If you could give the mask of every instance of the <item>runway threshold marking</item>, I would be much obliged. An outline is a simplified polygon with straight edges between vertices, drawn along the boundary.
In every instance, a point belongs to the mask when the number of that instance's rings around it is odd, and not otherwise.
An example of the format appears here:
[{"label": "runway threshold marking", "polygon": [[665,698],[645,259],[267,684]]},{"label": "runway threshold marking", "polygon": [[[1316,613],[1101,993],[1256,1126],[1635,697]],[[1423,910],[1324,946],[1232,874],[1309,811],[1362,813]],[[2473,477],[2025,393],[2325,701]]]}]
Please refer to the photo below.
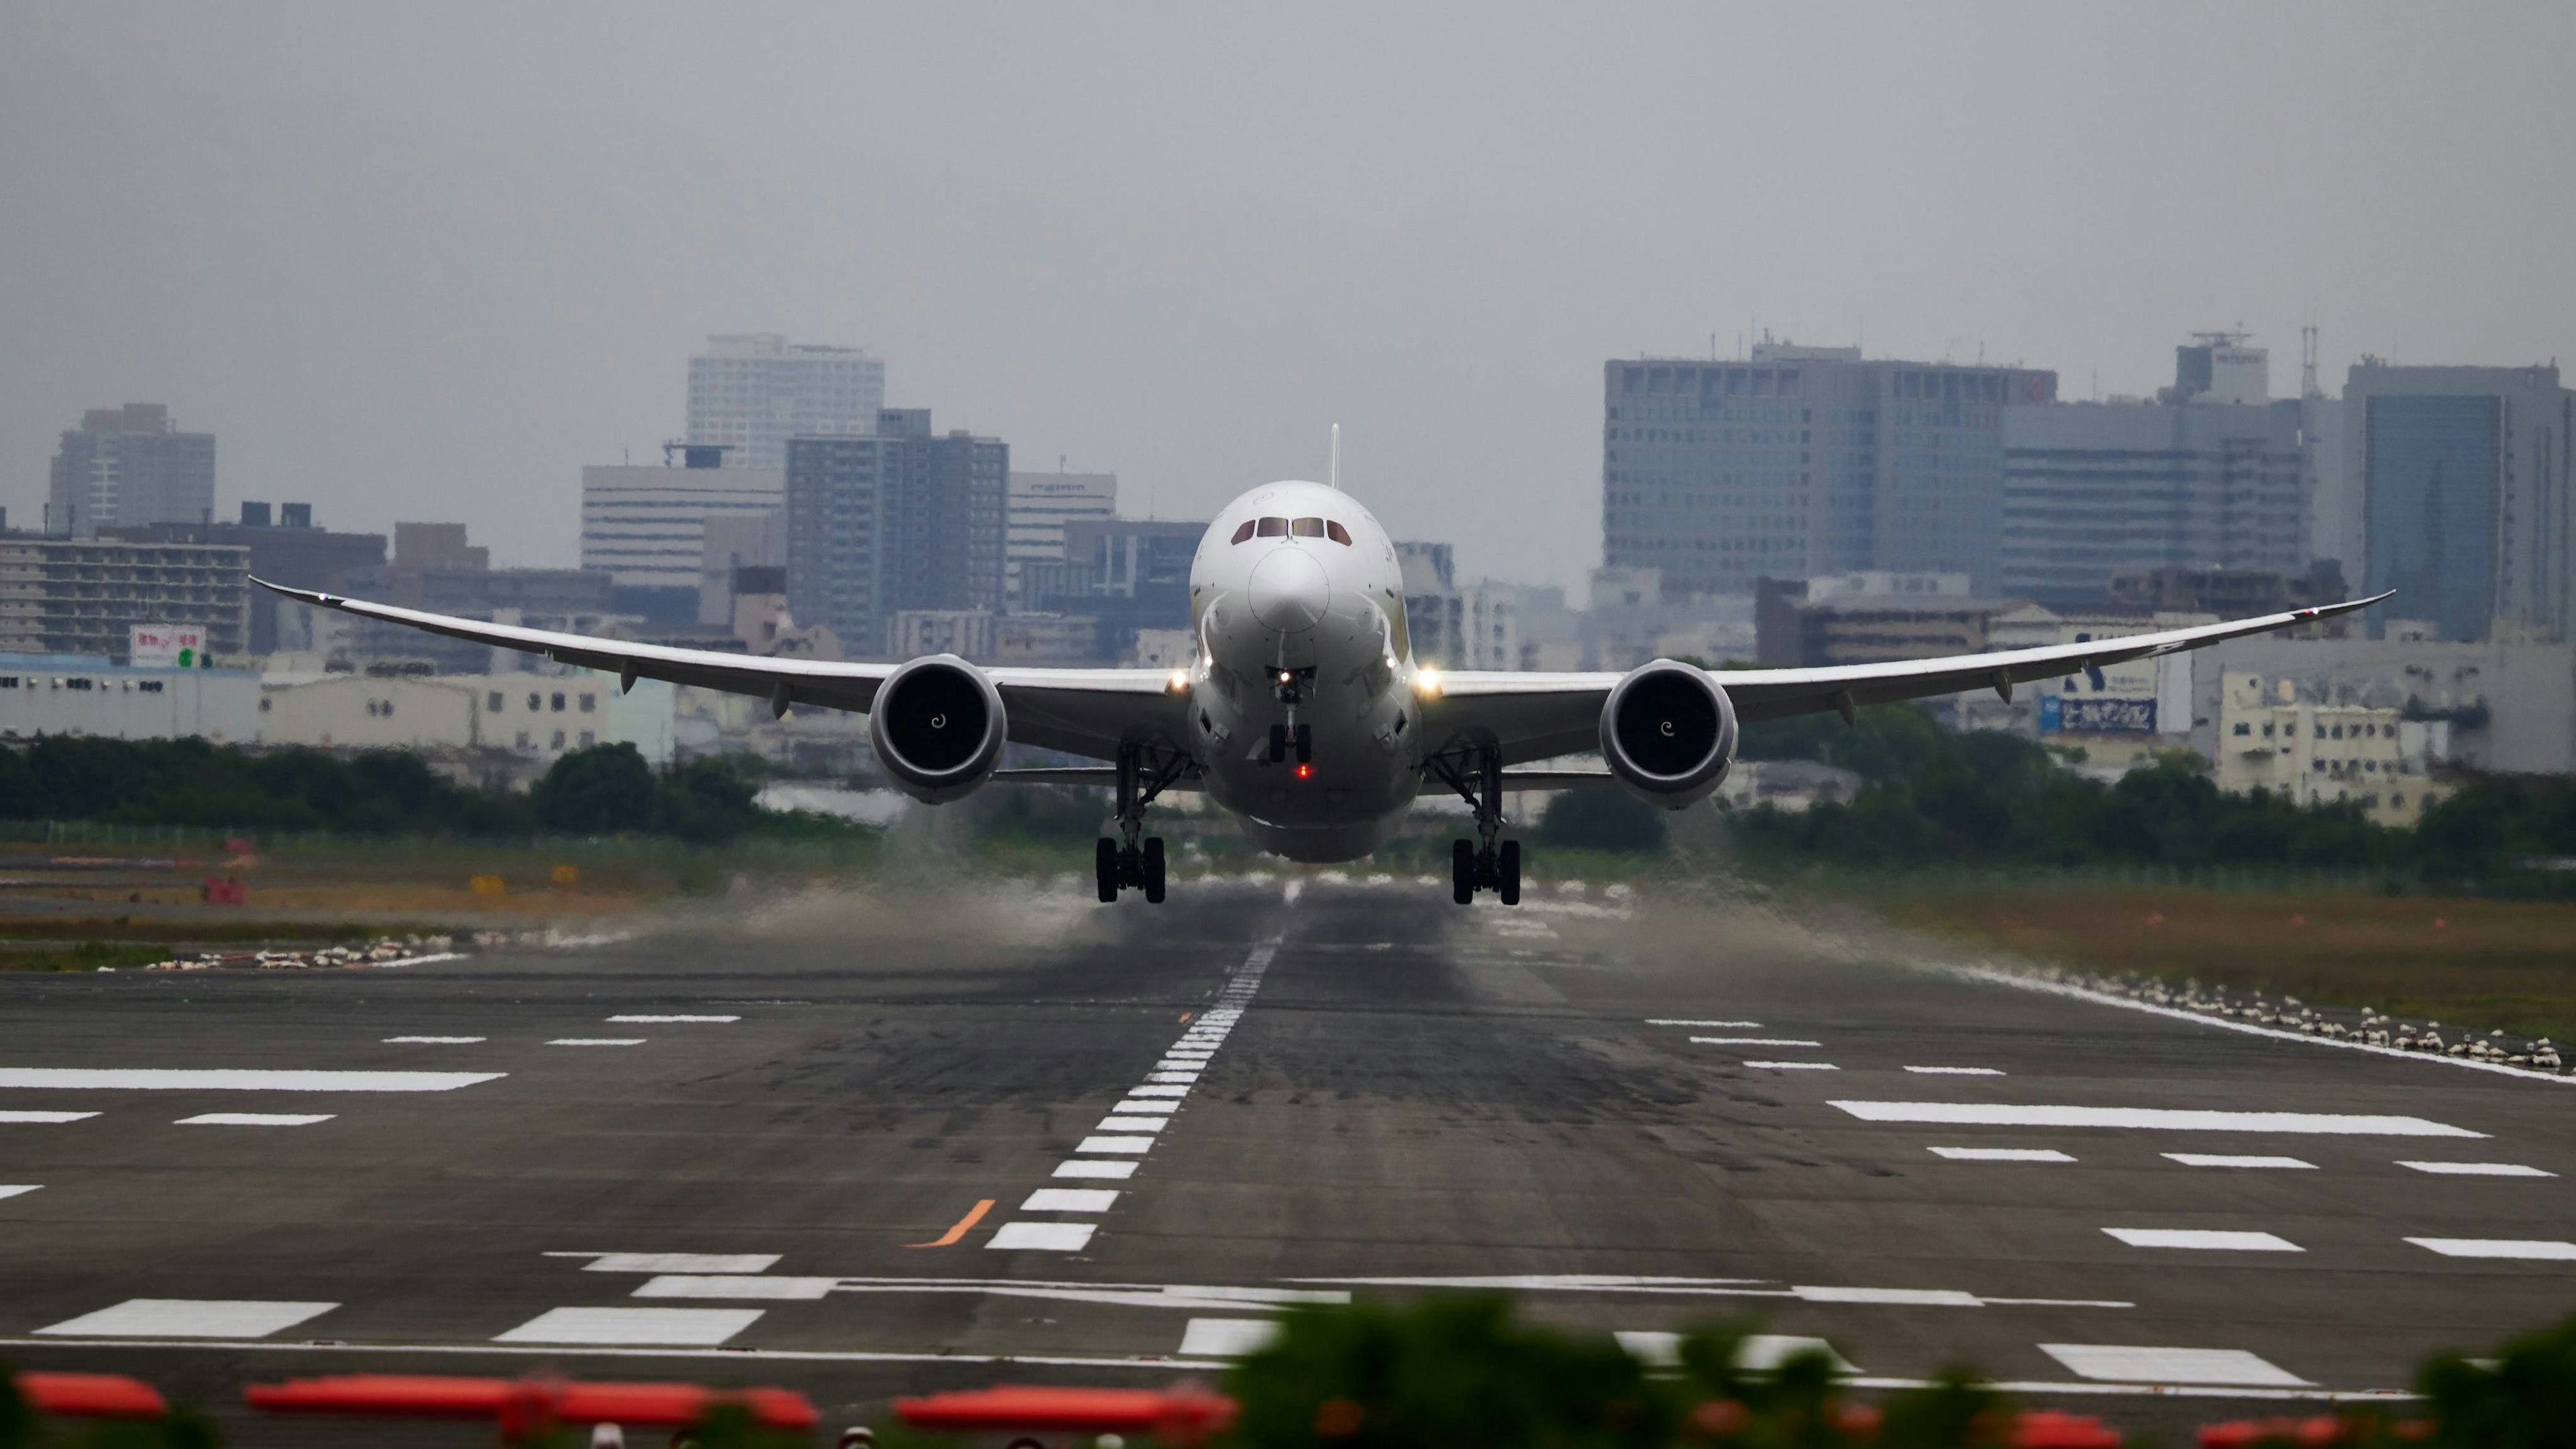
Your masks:
[{"label": "runway threshold marking", "polygon": [[951,1246],[961,1240],[996,1204],[995,1199],[984,1199],[980,1201],[940,1237],[928,1242],[907,1244],[907,1248],[935,1248]]},{"label": "runway threshold marking", "polygon": [[0,1087],[69,1090],[225,1090],[323,1092],[444,1092],[499,1079],[506,1073],[420,1071],[22,1067],[0,1069]]},{"label": "runway threshold marking", "polygon": [[2148,1130],[2214,1131],[2469,1138],[2482,1140],[2488,1135],[2414,1116],[2216,1110],[1835,1100],[1828,1104],[1866,1122],[2043,1127],[2097,1127]]}]

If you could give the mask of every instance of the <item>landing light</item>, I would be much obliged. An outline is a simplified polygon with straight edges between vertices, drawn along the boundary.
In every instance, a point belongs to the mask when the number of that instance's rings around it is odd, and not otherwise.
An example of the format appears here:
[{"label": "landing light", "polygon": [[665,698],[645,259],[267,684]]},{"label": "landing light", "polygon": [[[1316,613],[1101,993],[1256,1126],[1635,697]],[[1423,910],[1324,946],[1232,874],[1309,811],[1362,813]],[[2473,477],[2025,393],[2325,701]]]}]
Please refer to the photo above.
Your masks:
[{"label": "landing light", "polygon": [[1289,671],[1281,671],[1278,675],[1278,682],[1283,685],[1293,684],[1294,678],[1293,673]]},{"label": "landing light", "polygon": [[1426,697],[1436,697],[1440,693],[1442,684],[1439,672],[1435,669],[1425,668],[1418,672],[1415,682],[1415,687],[1418,693]]},{"label": "landing light", "polygon": [[1186,670],[1176,670],[1171,673],[1167,682],[1167,690],[1172,693],[1186,692],[1189,687],[1189,676]]}]

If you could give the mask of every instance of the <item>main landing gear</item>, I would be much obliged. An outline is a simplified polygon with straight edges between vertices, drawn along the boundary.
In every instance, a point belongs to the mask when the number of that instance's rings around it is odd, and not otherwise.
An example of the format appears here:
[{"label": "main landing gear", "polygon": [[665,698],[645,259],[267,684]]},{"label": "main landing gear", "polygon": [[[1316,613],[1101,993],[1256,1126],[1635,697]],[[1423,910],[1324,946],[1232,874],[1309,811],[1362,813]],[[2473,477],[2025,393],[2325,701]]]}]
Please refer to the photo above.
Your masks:
[{"label": "main landing gear", "polygon": [[1427,764],[1432,773],[1466,799],[1474,813],[1478,840],[1456,839],[1453,848],[1453,899],[1460,905],[1471,904],[1478,890],[1492,889],[1504,905],[1518,905],[1521,897],[1521,852],[1519,841],[1498,841],[1501,818],[1501,762],[1498,750],[1484,748],[1433,757]]},{"label": "main landing gear", "polygon": [[1141,888],[1148,903],[1160,904],[1166,899],[1166,868],[1164,842],[1160,837],[1141,838],[1145,808],[1189,768],[1186,756],[1136,745],[1121,746],[1117,759],[1117,823],[1120,840],[1101,839],[1096,842],[1095,862],[1098,899],[1103,903],[1115,902],[1122,889]]}]

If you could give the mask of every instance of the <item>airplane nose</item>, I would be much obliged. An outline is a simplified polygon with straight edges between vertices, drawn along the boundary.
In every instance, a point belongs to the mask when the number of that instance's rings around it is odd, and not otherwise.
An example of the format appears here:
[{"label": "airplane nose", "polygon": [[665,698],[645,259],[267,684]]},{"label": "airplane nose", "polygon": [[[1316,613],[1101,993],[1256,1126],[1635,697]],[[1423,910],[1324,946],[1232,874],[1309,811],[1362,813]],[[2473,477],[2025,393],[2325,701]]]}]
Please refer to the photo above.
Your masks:
[{"label": "airplane nose", "polygon": [[1293,546],[1278,547],[1257,565],[1248,584],[1248,602],[1255,617],[1265,628],[1290,633],[1311,629],[1324,618],[1330,603],[1330,582],[1322,565],[1306,550]]}]

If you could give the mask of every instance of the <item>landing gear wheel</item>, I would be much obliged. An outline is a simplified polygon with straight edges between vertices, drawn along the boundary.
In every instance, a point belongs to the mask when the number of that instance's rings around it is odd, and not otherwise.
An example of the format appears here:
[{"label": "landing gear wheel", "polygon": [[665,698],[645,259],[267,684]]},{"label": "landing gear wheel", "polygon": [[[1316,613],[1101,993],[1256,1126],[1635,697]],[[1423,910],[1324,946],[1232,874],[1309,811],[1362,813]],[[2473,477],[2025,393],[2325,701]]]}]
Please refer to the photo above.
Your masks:
[{"label": "landing gear wheel", "polygon": [[1103,903],[1115,903],[1120,889],[1119,852],[1116,842],[1103,837],[1096,842],[1096,870],[1098,899]]},{"label": "landing gear wheel", "polygon": [[1501,903],[1507,906],[1516,906],[1521,900],[1521,861],[1520,844],[1516,841],[1507,841],[1500,844],[1498,863],[1498,892]]},{"label": "landing gear wheel", "polygon": [[1289,737],[1287,728],[1284,724],[1272,723],[1269,731],[1268,758],[1271,763],[1281,763],[1286,759],[1289,747]]},{"label": "landing gear wheel", "polygon": [[1312,731],[1311,724],[1301,722],[1293,728],[1293,747],[1297,763],[1302,764],[1312,763]]},{"label": "landing gear wheel", "polygon": [[1459,839],[1453,845],[1453,895],[1456,903],[1463,906],[1472,903],[1476,888],[1476,867],[1475,848],[1471,841]]},{"label": "landing gear wheel", "polygon": [[1164,843],[1161,837],[1151,837],[1144,842],[1142,852],[1143,889],[1148,903],[1158,904],[1164,901],[1166,893],[1166,872]]}]

